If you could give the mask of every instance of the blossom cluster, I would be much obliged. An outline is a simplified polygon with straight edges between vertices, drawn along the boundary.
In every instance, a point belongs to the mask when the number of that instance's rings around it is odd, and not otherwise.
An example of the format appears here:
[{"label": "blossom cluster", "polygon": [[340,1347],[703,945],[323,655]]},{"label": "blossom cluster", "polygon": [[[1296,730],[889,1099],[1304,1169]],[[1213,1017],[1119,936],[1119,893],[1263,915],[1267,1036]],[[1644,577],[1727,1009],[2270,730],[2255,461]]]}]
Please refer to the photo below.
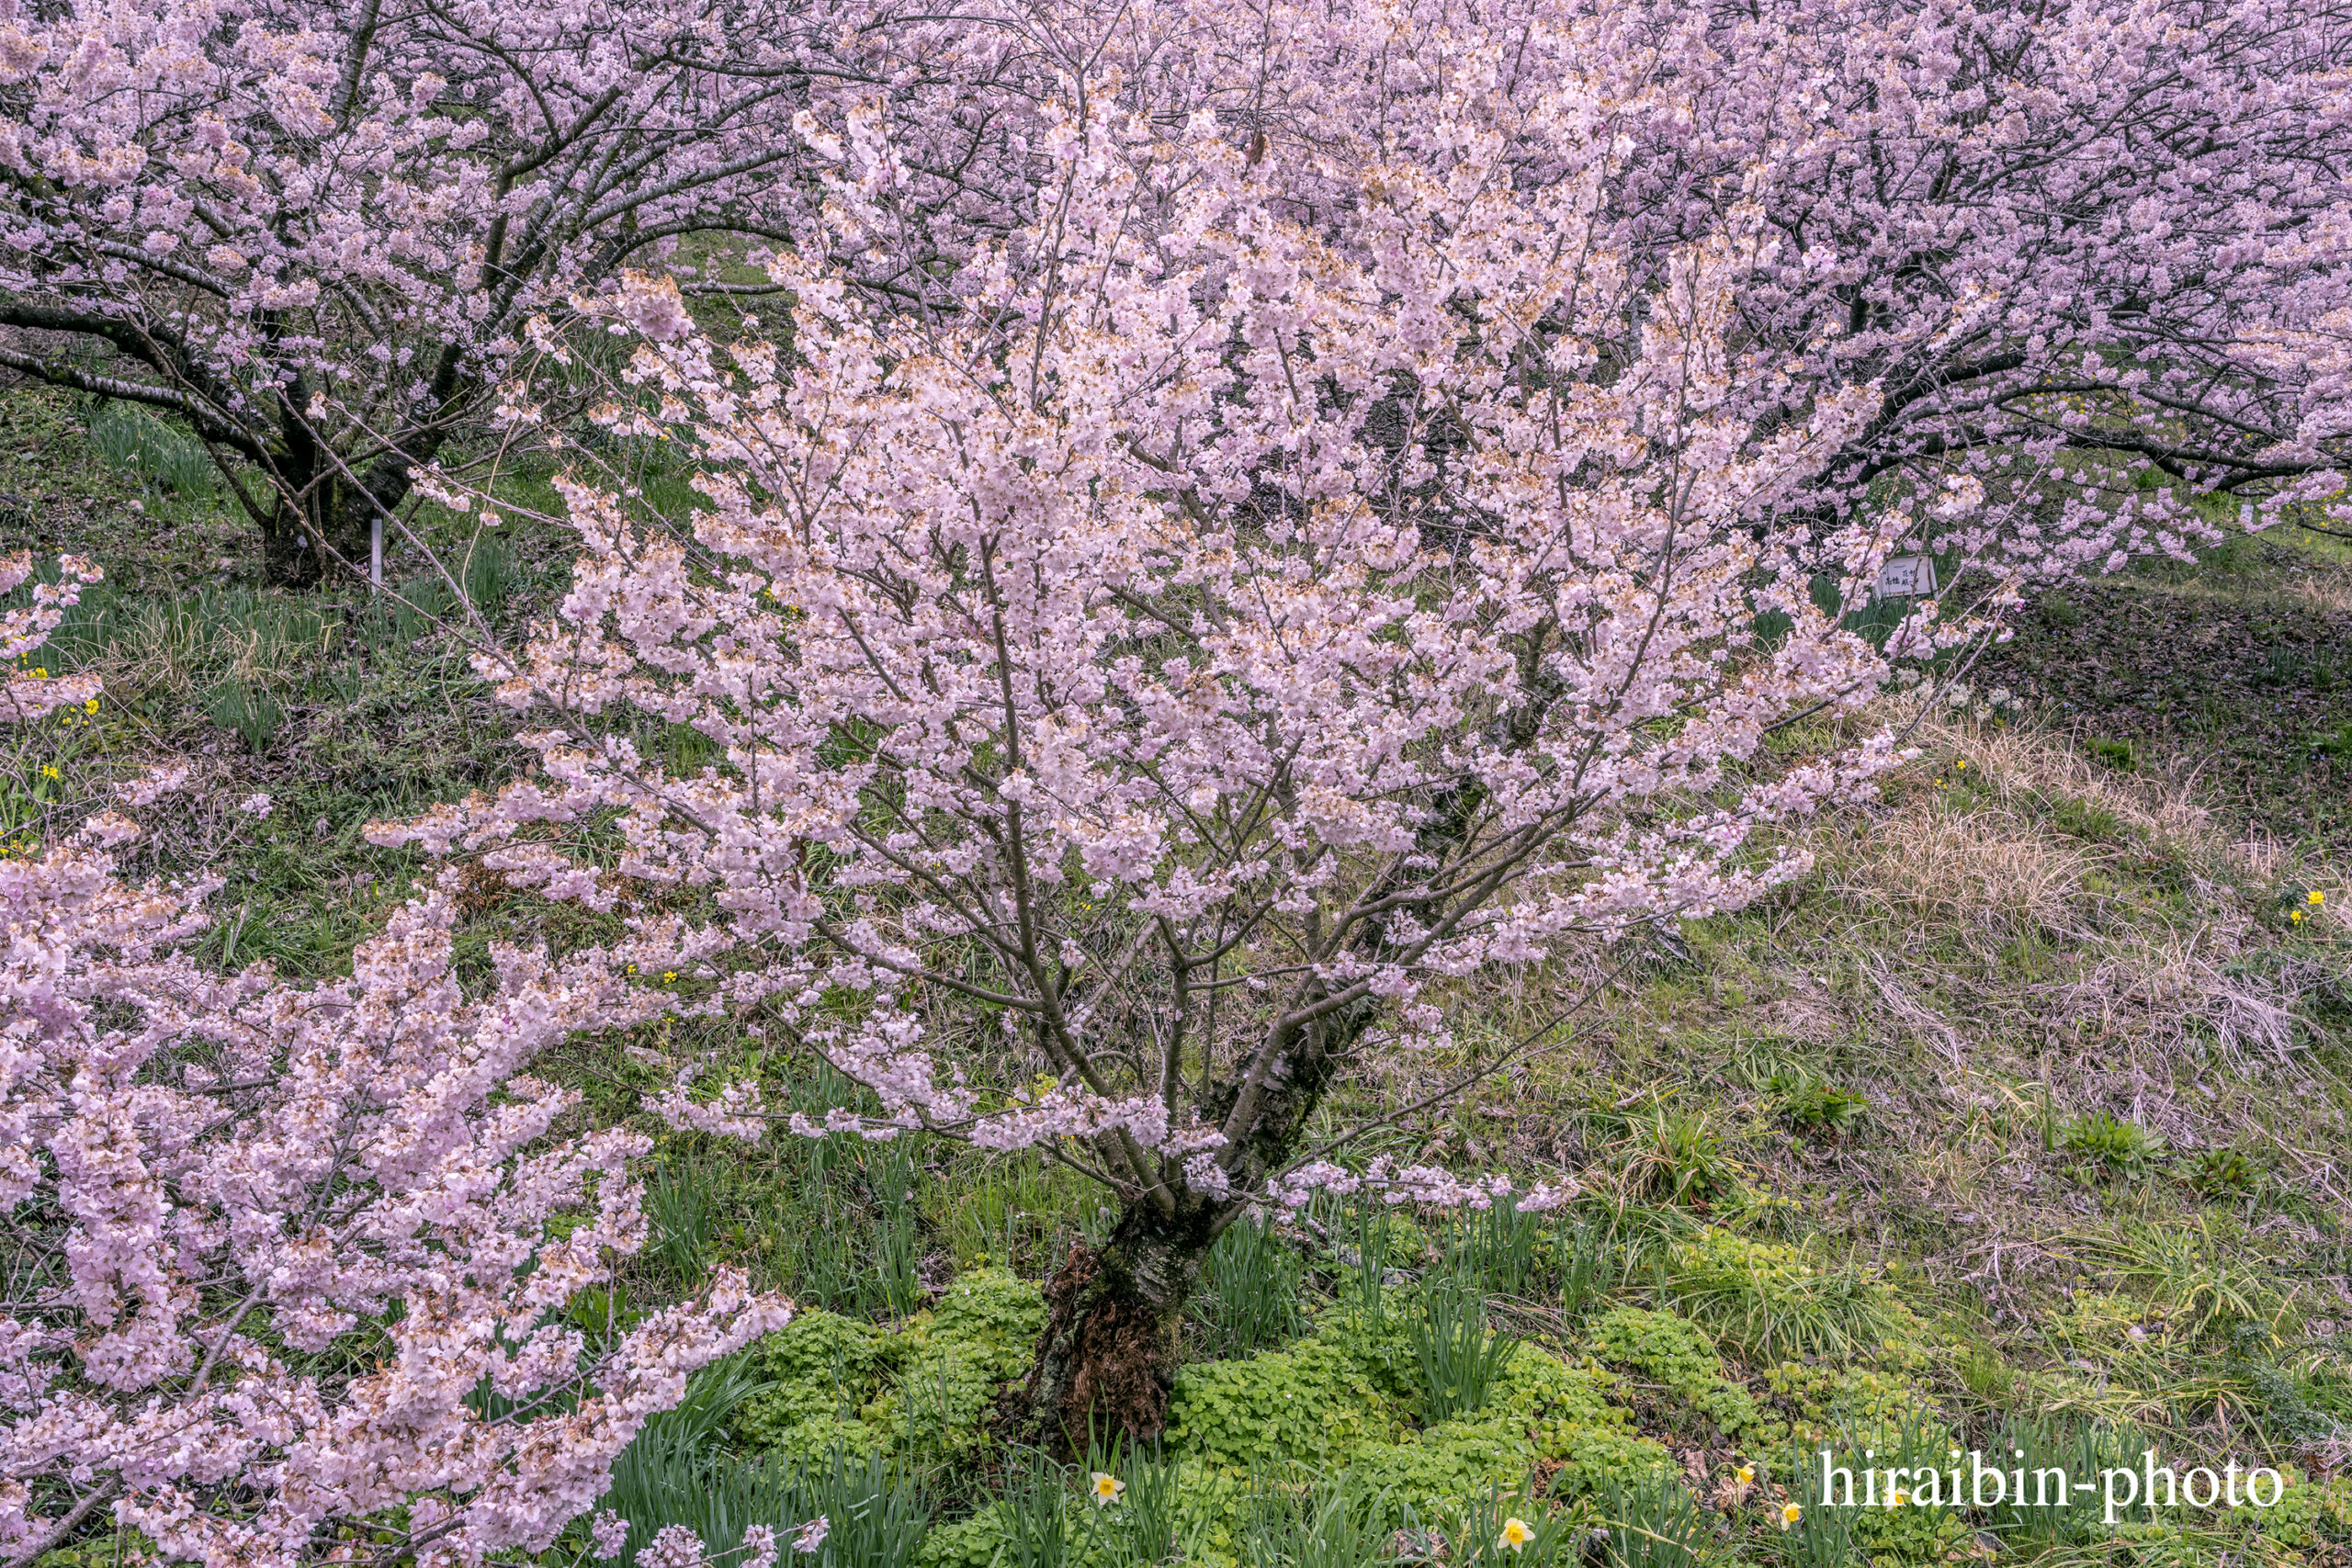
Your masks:
[{"label": "blossom cluster", "polygon": [[[52,675],[45,667],[26,662],[62,623],[66,612],[79,603],[82,589],[100,581],[103,574],[91,561],[70,556],[62,558],[57,582],[33,582],[26,607],[0,612],[0,724],[28,722],[62,709],[81,707],[97,697],[99,680],[89,674]],[[34,561],[28,551],[0,558],[0,596],[12,592],[34,576]]]},{"label": "blossom cluster", "polygon": [[992,18],[944,19],[891,0],[762,1],[715,7],[684,0],[74,0],[26,6],[10,0],[0,11],[0,365],[53,383],[179,415],[257,499],[272,579],[307,584],[335,570],[365,571],[370,524],[399,536],[412,463],[439,451],[510,359],[523,319],[626,265],[659,265],[718,295],[730,286],[679,252],[682,238],[716,231],[773,244],[799,228],[808,136],[848,122],[880,91],[962,181],[934,179],[944,219],[986,221],[1023,182],[998,176],[1019,135],[969,96],[1009,73],[1021,48]]},{"label": "blossom cluster", "polygon": [[[293,986],[259,965],[219,976],[187,955],[215,883],[128,885],[115,860],[139,824],[109,810],[34,855],[0,861],[0,1198],[10,1213],[15,1258],[0,1321],[0,1550],[28,1561],[96,1519],[137,1529],[167,1558],[267,1564],[316,1561],[323,1531],[342,1522],[396,1530],[419,1562],[474,1563],[503,1549],[543,1550],[605,1490],[612,1461],[649,1416],[676,1403],[692,1371],[786,1321],[788,1305],[719,1270],[701,1296],[628,1326],[587,1307],[647,1236],[632,1166],[650,1147],[640,1134],[580,1127],[574,1094],[529,1074],[537,1052],[628,1005],[600,955],[567,963],[501,949],[488,988],[468,995],[452,959],[452,906],[436,891],[416,897],[355,953],[349,980]],[[185,771],[160,769],[123,793],[135,808],[185,784]]]},{"label": "blossom cluster", "polygon": [[[694,891],[627,919],[629,961],[704,979],[677,1008],[762,1021],[878,1101],[792,1119],[800,1133],[936,1131],[1001,1150],[1051,1141],[1132,1201],[1171,1211],[1254,1201],[1329,1180],[1285,1171],[1322,1087],[1379,1032],[1432,1039],[1446,988],[1678,917],[1737,907],[1806,868],[1802,853],[1758,845],[1755,828],[1863,791],[1901,750],[1887,734],[1801,768],[1760,767],[1765,737],[1794,717],[1858,711],[1886,672],[1883,652],[1816,602],[1823,550],[1850,596],[1916,525],[1902,508],[1821,528],[1807,510],[1812,477],[1870,418],[1869,387],[1829,387],[1761,441],[1738,397],[1738,299],[1772,243],[1760,213],[1739,207],[1648,274],[1623,251],[1611,201],[1651,98],[1589,48],[1593,22],[1547,13],[1506,36],[1403,12],[1246,66],[1214,46],[1205,5],[1155,70],[1069,63],[1045,96],[1040,215],[950,265],[926,261],[957,305],[936,314],[880,303],[857,276],[892,257],[916,158],[883,118],[829,151],[806,241],[766,270],[790,308],[790,342],[707,334],[674,279],[642,272],[571,309],[633,355],[594,415],[625,439],[666,438],[693,456],[704,501],[686,537],[577,453],[557,485],[582,547],[562,604],[523,649],[481,657],[507,703],[544,716],[530,777],[368,835],[479,862],[546,896],[618,911],[639,884]],[[773,1116],[755,1091],[681,1077],[673,1119],[710,1128]],[[720,761],[684,774],[639,751],[615,711],[693,728]],[[1269,140],[1216,107],[1254,96],[1312,106],[1312,133]],[[1402,1199],[1490,1203],[1498,1189],[1417,1169],[1374,1179]],[[588,377],[579,335],[550,318],[532,327],[538,351]],[[1922,606],[1898,632],[1917,642],[1967,634]],[[1023,1078],[967,1070],[1028,1056]],[[1445,71],[1383,74],[1391,54]]]}]

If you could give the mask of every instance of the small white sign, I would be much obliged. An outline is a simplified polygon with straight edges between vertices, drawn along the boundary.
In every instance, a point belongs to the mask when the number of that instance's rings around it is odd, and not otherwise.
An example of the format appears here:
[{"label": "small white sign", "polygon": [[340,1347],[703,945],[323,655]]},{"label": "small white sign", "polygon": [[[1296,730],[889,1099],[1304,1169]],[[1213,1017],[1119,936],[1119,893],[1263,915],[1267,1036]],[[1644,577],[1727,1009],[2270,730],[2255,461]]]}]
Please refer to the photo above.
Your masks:
[{"label": "small white sign", "polygon": [[1879,599],[1933,596],[1937,590],[1937,579],[1932,557],[1923,554],[1907,554],[1893,557],[1886,560],[1877,577],[1874,594]]}]

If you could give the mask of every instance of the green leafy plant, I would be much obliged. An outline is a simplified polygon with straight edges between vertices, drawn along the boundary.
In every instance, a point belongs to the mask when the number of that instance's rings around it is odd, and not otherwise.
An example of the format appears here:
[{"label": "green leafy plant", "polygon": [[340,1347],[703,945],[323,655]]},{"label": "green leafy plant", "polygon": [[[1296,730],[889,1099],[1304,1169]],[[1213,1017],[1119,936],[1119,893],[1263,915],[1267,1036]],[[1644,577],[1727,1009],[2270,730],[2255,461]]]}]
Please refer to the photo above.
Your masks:
[{"label": "green leafy plant", "polygon": [[[1852,1530],[1867,1560],[1874,1563],[1936,1563],[1951,1562],[1967,1530],[1956,1497],[1947,1495],[1945,1478],[1958,1446],[1953,1431],[1924,1404],[1913,1404],[1860,1417],[1845,1428],[1840,1444],[1849,1456],[1861,1455],[1857,1471],[1865,1466],[1903,1471],[1911,1483],[1880,1493],[1879,1506],[1865,1506],[1851,1518]],[[1932,1486],[1918,1479],[1931,1472],[1938,1478]],[[1866,1482],[1862,1495],[1866,1500],[1873,1488]]]},{"label": "green leafy plant", "polygon": [[487,617],[503,606],[516,576],[512,553],[503,535],[484,533],[472,539],[460,556],[455,569],[469,605]]},{"label": "green leafy plant", "polygon": [[1679,1111],[1659,1104],[1624,1116],[1623,1135],[1611,1145],[1623,1187],[1628,1201],[1653,1204],[1703,1207],[1728,1195],[1737,1188],[1738,1170],[1711,1121],[1703,1114]]},{"label": "green leafy plant", "polygon": [[1729,1437],[1749,1432],[1758,1425],[1761,1416],[1748,1390],[1727,1377],[1711,1335],[1695,1323],[1673,1313],[1621,1304],[1595,1318],[1587,1341],[1593,1355],[1604,1364],[1634,1371],[1659,1385],[1678,1402]]},{"label": "green leafy plant", "polygon": [[2259,1167],[2242,1151],[2226,1146],[2200,1150],[2188,1160],[2182,1176],[2189,1187],[2201,1197],[2211,1199],[2243,1198],[2251,1194],[2259,1187],[2263,1175]]},{"label": "green leafy plant", "polygon": [[781,1518],[797,1523],[821,1517],[829,1521],[827,1537],[816,1555],[801,1558],[807,1568],[910,1568],[931,1521],[931,1504],[916,1477],[895,1460],[878,1453],[856,1459],[837,1451],[822,1459],[796,1462],[771,1459],[763,1468],[783,1472],[778,1489],[786,1501]]},{"label": "green leafy plant", "polygon": [[2107,1173],[2135,1177],[2144,1173],[2169,1147],[2166,1139],[2159,1133],[2100,1110],[2066,1121],[2060,1131],[2059,1146]]},{"label": "green leafy plant", "polygon": [[1489,1331],[1486,1300],[1454,1281],[1441,1280],[1424,1292],[1422,1314],[1410,1324],[1409,1336],[1420,1370],[1424,1420],[1432,1425],[1483,1408],[1501,1371],[1521,1342],[1517,1336]]},{"label": "green leafy plant", "polygon": [[1767,1086],[1778,1114],[1786,1124],[1798,1133],[1817,1137],[1841,1137],[1858,1125],[1868,1112],[1867,1097],[1799,1073],[1786,1070],[1773,1074]]},{"label": "green leafy plant", "polygon": [[1305,1261],[1261,1220],[1245,1213],[1226,1229],[1204,1260],[1200,1288],[1190,1309],[1204,1350],[1215,1356],[1239,1356],[1295,1337],[1306,1326],[1299,1303]]}]

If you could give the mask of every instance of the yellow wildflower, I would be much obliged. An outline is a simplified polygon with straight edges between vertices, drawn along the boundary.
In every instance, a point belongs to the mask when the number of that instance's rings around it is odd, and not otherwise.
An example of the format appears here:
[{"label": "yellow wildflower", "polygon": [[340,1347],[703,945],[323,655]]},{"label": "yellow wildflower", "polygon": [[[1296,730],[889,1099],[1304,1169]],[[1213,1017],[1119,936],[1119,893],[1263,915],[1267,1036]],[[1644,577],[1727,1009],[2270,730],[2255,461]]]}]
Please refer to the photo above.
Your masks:
[{"label": "yellow wildflower", "polygon": [[1783,1529],[1796,1524],[1802,1516],[1802,1508],[1792,1501],[1786,1504],[1780,1512]]},{"label": "yellow wildflower", "polygon": [[54,764],[44,764],[40,771],[43,777],[53,780],[58,779],[62,776],[59,769]]},{"label": "yellow wildflower", "polygon": [[664,971],[662,975],[662,984],[673,984],[677,978],[677,973],[673,971]]},{"label": "yellow wildflower", "polygon": [[1753,1483],[1755,1477],[1753,1465],[1740,1465],[1734,1472],[1736,1481],[1743,1487]]},{"label": "yellow wildflower", "polygon": [[2325,899],[2324,892],[2317,890],[2312,890],[2307,896],[2307,903],[2311,906],[2315,907],[2324,906]]},{"label": "yellow wildflower", "polygon": [[1534,1531],[1521,1519],[1513,1517],[1506,1519],[1498,1542],[1498,1549],[1508,1549],[1515,1551],[1521,1551],[1534,1537]]}]

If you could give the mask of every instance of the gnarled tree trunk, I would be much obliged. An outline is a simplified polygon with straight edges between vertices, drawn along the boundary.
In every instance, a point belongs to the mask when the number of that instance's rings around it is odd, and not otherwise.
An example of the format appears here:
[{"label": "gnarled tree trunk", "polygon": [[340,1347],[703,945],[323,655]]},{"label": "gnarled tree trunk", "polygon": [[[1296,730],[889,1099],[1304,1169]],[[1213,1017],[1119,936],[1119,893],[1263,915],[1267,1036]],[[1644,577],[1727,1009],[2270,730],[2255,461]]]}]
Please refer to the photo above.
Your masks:
[{"label": "gnarled tree trunk", "polygon": [[1171,1218],[1140,1203],[1128,1209],[1107,1242],[1099,1250],[1077,1244],[1046,1286],[1048,1316],[1028,1379],[1007,1410],[1006,1435],[1067,1456],[1084,1453],[1091,1438],[1106,1441],[1122,1434],[1132,1441],[1151,1442],[1163,1432],[1177,1366],[1182,1317],[1223,1217],[1214,1206],[1191,1206]]},{"label": "gnarled tree trunk", "polygon": [[379,454],[356,471],[341,455],[328,449],[288,403],[282,423],[282,446],[274,462],[281,486],[278,503],[261,518],[266,577],[272,585],[297,589],[322,586],[343,570],[363,575],[368,571],[372,527],[397,509],[412,490],[411,466],[429,459],[444,440],[438,431],[412,432],[398,447]]}]

